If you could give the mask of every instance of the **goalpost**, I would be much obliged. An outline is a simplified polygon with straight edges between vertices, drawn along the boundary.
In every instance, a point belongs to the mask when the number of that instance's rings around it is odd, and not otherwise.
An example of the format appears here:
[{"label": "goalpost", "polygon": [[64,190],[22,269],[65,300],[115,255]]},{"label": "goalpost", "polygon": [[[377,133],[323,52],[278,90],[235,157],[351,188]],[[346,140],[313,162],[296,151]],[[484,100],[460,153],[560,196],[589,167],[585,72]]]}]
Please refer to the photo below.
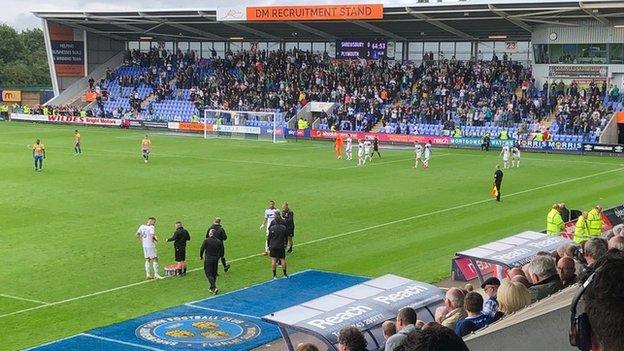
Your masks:
[{"label": "goalpost", "polygon": [[242,138],[269,141],[276,143],[285,142],[284,133],[285,124],[284,119],[284,113],[280,112],[250,111],[240,111],[209,109],[205,109],[204,114],[202,118],[204,138],[213,137]]}]

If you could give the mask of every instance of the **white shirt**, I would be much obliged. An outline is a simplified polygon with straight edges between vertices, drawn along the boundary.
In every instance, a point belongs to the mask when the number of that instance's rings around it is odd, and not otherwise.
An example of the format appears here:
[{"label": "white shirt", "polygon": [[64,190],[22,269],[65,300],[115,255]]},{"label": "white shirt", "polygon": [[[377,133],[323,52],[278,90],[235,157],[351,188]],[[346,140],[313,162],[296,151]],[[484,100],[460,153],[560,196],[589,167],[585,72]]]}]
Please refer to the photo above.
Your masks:
[{"label": "white shirt", "polygon": [[364,142],[364,148],[366,153],[368,153],[370,150],[372,146],[371,142],[367,140],[367,141]]},{"label": "white shirt", "polygon": [[420,144],[416,144],[415,147],[415,152],[417,157],[420,158],[422,155],[423,148]]},{"label": "white shirt", "polygon": [[279,210],[275,208],[273,209],[268,208],[266,209],[265,210],[264,217],[266,221],[266,225],[267,229],[275,218],[276,214],[278,211]]},{"label": "white shirt", "polygon": [[346,148],[347,150],[351,150],[352,148],[352,140],[350,137],[346,139]]},{"label": "white shirt", "polygon": [[520,157],[520,153],[521,153],[519,148],[515,147],[513,147],[512,150],[513,155],[516,157]]},{"label": "white shirt", "polygon": [[358,145],[358,155],[362,156],[364,153],[364,144],[361,142],[359,142]]},{"label": "white shirt", "polygon": [[142,242],[142,246],[145,248],[150,247],[155,247],[156,243],[154,241],[155,231],[154,226],[145,225],[141,225],[138,229],[137,232],[140,236]]},{"label": "white shirt", "polygon": [[510,150],[508,146],[504,146],[502,150],[503,158],[504,159],[508,159],[510,155]]},{"label": "white shirt", "polygon": [[427,143],[425,146],[424,151],[425,149],[425,158],[429,158],[430,156],[430,152],[431,144]]}]

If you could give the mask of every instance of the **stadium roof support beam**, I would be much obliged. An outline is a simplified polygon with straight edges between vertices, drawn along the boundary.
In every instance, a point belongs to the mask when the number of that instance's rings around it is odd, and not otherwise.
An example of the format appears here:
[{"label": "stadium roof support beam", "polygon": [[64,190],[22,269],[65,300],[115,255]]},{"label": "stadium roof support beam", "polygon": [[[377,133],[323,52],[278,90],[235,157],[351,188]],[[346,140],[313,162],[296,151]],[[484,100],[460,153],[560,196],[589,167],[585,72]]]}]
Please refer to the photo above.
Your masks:
[{"label": "stadium roof support beam", "polygon": [[579,6],[581,9],[583,11],[593,18],[605,25],[610,25],[610,21],[606,18],[599,14],[598,13],[598,9],[592,9],[587,7],[583,2],[579,2]]},{"label": "stadium roof support beam", "polygon": [[452,27],[438,20],[432,18],[428,16],[421,13],[414,12],[411,8],[407,7],[406,6],[406,10],[408,14],[414,17],[422,20],[430,24],[450,33],[457,36],[470,41],[474,41],[478,40],[478,39],[466,33]]},{"label": "stadium roof support beam", "polygon": [[172,27],[198,35],[203,39],[212,40],[223,41],[227,41],[227,39],[223,37],[214,34],[208,33],[199,29],[186,25],[177,23],[173,23],[167,22],[166,24]]},{"label": "stadium roof support beam", "polygon": [[121,36],[103,31],[98,30],[85,26],[75,23],[67,23],[68,26],[87,31],[96,34],[116,40],[121,41],[126,41],[127,39]]},{"label": "stadium roof support beam", "polygon": [[383,29],[364,21],[348,21],[351,23],[357,25],[361,27],[377,33],[393,39],[397,41],[407,41],[407,39],[401,36]]},{"label": "stadium roof support beam", "polygon": [[301,30],[318,36],[324,38],[324,39],[333,41],[337,39],[337,37],[328,33],[297,22],[287,22],[288,24],[289,25],[293,27]]},{"label": "stadium roof support beam", "polygon": [[531,26],[524,22],[518,19],[512,18],[505,12],[498,9],[492,5],[488,3],[488,7],[491,12],[499,16],[513,24],[529,32],[533,31],[532,30]]},{"label": "stadium roof support beam", "polygon": [[258,30],[244,25],[239,23],[223,22],[221,24],[234,28],[238,30],[253,34],[261,38],[272,39],[270,40],[277,41],[282,40],[278,37],[263,31]]}]

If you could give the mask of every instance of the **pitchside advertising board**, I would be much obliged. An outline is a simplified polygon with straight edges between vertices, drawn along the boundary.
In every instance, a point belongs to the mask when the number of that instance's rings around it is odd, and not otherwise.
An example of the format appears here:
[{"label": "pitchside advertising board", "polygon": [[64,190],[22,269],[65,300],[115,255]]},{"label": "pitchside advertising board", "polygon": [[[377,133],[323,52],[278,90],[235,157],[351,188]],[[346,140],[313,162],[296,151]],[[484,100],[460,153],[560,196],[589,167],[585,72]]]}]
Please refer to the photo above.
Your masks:
[{"label": "pitchside advertising board", "polygon": [[59,115],[34,115],[13,113],[10,120],[40,122],[58,124],[78,124],[85,125],[108,126],[117,126],[121,125],[121,120],[117,119],[102,118],[96,117],[63,116]]},{"label": "pitchside advertising board", "polygon": [[624,146],[615,144],[592,144],[586,143],[582,145],[582,151],[590,153],[598,153],[619,154],[624,154]]},{"label": "pitchside advertising board", "polygon": [[[465,137],[459,138],[451,138],[451,145],[456,146],[480,147],[483,141],[481,138]],[[509,140],[491,139],[490,146],[494,148],[501,148],[504,146],[508,146],[510,147],[514,145],[514,140]]]}]

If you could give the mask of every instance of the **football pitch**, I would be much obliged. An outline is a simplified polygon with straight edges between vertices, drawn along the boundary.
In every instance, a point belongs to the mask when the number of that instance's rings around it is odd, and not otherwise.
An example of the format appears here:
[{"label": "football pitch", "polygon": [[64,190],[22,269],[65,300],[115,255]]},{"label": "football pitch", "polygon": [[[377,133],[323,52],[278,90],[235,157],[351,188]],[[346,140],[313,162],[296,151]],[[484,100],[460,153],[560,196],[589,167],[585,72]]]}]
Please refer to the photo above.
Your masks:
[{"label": "football pitch", "polygon": [[[73,156],[73,127],[3,122],[0,126],[0,350],[16,350],[209,296],[198,249],[213,218],[220,216],[228,234],[226,257],[233,263],[230,272],[220,274],[218,284],[222,293],[271,279],[268,259],[259,255],[264,248],[264,231],[259,229],[267,200],[288,201],[295,214],[296,230],[294,253],[288,256],[290,273],[311,268],[373,277],[389,273],[433,283],[448,277],[453,253],[525,230],[543,230],[549,205],[563,201],[572,209],[587,209],[598,202],[606,208],[621,203],[624,158],[524,153],[520,169],[505,170],[502,204],[489,197],[495,165],[501,161],[497,152],[434,148],[429,170],[413,169],[413,151],[381,148],[383,158],[358,168],[355,161],[336,160],[330,142],[302,141],[277,144],[250,140],[221,139],[151,133],[152,155],[147,165],[140,156],[141,131],[81,127],[83,156]],[[136,229],[150,216],[155,216],[161,268],[173,261],[173,246],[164,240],[173,234],[175,220],[181,220],[192,236],[187,251],[190,273],[185,277],[145,282],[142,249],[135,237]],[[47,151],[43,172],[34,172],[31,145],[40,137]]]}]

